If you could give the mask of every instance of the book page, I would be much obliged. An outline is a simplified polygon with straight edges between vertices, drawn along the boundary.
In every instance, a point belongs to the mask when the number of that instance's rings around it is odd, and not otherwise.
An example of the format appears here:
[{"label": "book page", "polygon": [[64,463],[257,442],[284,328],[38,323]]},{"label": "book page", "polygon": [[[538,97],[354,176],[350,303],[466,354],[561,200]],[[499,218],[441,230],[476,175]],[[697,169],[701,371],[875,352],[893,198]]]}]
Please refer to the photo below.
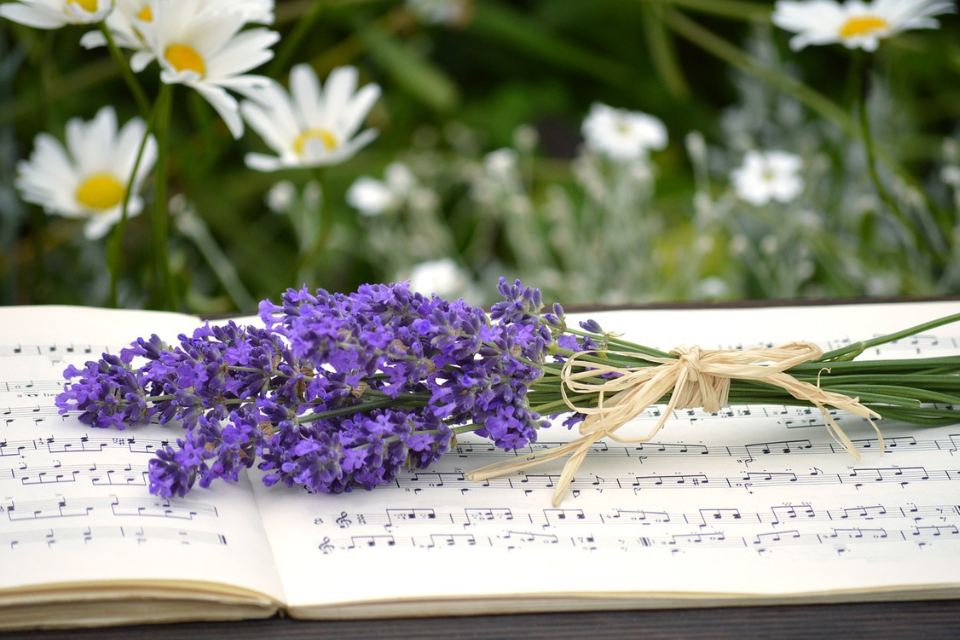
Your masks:
[{"label": "book page", "polygon": [[[834,416],[862,455],[858,461],[831,439],[817,410],[776,406],[732,406],[712,415],[697,410],[678,410],[652,442],[626,445],[600,440],[582,465],[560,506],[550,502],[564,460],[482,482],[467,481],[464,473],[519,454],[496,450],[482,438],[464,438],[430,471],[407,471],[392,485],[341,495],[312,495],[253,483],[293,615],[305,617],[494,612],[566,608],[710,605],[737,602],[839,601],[960,595],[960,454],[960,427],[920,428],[880,420],[887,447],[881,451],[875,431],[866,420],[836,411]],[[809,340],[827,349],[909,327],[960,310],[960,302],[778,308],[626,311],[592,314],[606,331],[623,332],[625,338],[666,350],[681,344],[730,349]],[[862,357],[902,358],[960,353],[960,324],[870,351]],[[619,432],[639,436],[649,432],[663,407],[653,407]],[[520,454],[559,444],[575,436],[561,426],[540,432],[540,441]]]},{"label": "book page", "polygon": [[[238,484],[219,483],[207,490],[196,489],[184,499],[162,499],[147,492],[147,463],[159,447],[183,435],[179,426],[141,425],[122,430],[93,428],[80,422],[75,415],[60,416],[53,400],[63,388],[65,366],[98,359],[103,351],[117,352],[138,337],[156,333],[169,342],[199,326],[200,320],[186,315],[66,307],[13,307],[0,310],[0,444],[0,603],[23,602],[60,588],[60,599],[89,598],[90,590],[120,585],[113,598],[155,592],[175,593],[179,587],[195,594],[214,593],[256,603],[266,611],[284,596],[265,540],[247,478]],[[123,605],[115,607],[115,615],[123,617]]]}]

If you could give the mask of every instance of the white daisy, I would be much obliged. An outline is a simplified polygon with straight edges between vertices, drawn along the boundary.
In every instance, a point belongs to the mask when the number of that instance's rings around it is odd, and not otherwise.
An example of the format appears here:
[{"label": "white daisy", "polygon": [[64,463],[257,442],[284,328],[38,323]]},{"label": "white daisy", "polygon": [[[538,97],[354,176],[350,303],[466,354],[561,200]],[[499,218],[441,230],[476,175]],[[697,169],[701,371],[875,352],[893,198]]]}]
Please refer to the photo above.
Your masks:
[{"label": "white daisy", "polygon": [[735,193],[742,199],[756,206],[766,205],[771,199],[783,203],[790,202],[798,196],[803,188],[803,181],[799,173],[802,167],[802,160],[796,155],[781,151],[748,151],[744,157],[743,164],[732,172],[731,179]]},{"label": "white daisy", "polygon": [[42,29],[55,29],[71,24],[93,24],[101,22],[113,9],[113,0],[20,0],[0,6],[0,16],[25,25]]},{"label": "white daisy", "polygon": [[[153,20],[152,0],[115,0],[115,9],[107,16],[106,24],[117,45],[122,48],[149,51],[142,34],[136,26],[134,20],[149,23]],[[274,17],[274,0],[195,0],[194,7],[197,14],[206,11],[229,11],[239,13],[247,23],[272,24]],[[87,49],[106,45],[106,39],[100,31],[92,31],[83,35],[80,42]],[[139,71],[152,59],[152,54],[138,59]]]},{"label": "white daisy", "polygon": [[665,148],[668,139],[666,128],[660,120],[648,114],[613,108],[604,104],[594,103],[588,115],[583,121],[582,130],[587,147],[592,151],[617,161],[629,161],[645,159],[651,149],[659,150]]},{"label": "white daisy", "polygon": [[245,101],[241,107],[243,115],[251,126],[279,156],[272,156],[256,153],[247,154],[245,161],[250,168],[262,171],[272,171],[283,168],[316,166],[336,164],[349,158],[376,137],[377,131],[372,128],[354,136],[380,94],[380,86],[371,83],[357,91],[358,73],[355,67],[341,67],[331,71],[323,91],[313,69],[307,63],[293,67],[290,76],[290,95],[275,83],[253,97],[257,103]]},{"label": "white daisy", "polygon": [[249,95],[270,84],[265,76],[241,75],[273,58],[270,48],[279,38],[278,33],[262,28],[240,31],[245,24],[243,12],[211,10],[198,11],[196,0],[151,0],[149,21],[133,18],[132,24],[143,36],[150,52],[139,51],[131,58],[131,67],[142,70],[154,57],[161,65],[161,80],[168,84],[183,84],[198,91],[222,117],[233,135],[238,138],[243,132],[243,121],[240,115],[238,102],[226,89]]},{"label": "white daisy", "polygon": [[[67,217],[88,219],[83,232],[88,239],[100,238],[121,218],[123,201],[140,145],[146,132],[146,125],[140,118],[133,118],[118,131],[116,114],[112,107],[103,107],[89,123],[75,117],[68,122],[66,129],[66,148],[52,136],[44,133],[36,137],[33,151],[29,159],[18,163],[16,185],[25,201],[41,205],[46,212]],[[142,201],[137,194],[146,175],[151,171],[157,157],[157,144],[151,136],[144,150],[137,172],[128,206],[128,216],[135,216],[142,210]]]},{"label": "white daisy", "polygon": [[374,217],[399,208],[410,194],[416,185],[416,180],[409,168],[401,162],[393,162],[385,168],[385,181],[377,180],[368,176],[364,176],[357,179],[348,190],[345,197],[348,204],[359,211],[361,215],[368,217]]},{"label": "white daisy", "polygon": [[842,5],[834,0],[810,0],[805,2],[780,0],[776,3],[771,19],[774,24],[783,29],[797,33],[790,41],[791,49],[799,50],[809,45],[841,43],[848,48],[861,48],[868,51],[876,50],[879,40],[909,29],[936,28],[940,25],[932,16],[955,12],[954,2],[947,0],[876,0],[870,3],[859,0],[849,0]]}]

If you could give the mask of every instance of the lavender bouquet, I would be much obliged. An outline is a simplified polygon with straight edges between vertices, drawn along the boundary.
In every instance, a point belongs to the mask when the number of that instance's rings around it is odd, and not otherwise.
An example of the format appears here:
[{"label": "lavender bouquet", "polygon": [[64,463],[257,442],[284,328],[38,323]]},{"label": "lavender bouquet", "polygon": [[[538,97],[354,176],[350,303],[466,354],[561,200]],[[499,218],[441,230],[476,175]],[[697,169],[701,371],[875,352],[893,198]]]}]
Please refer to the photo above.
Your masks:
[{"label": "lavender bouquet", "polygon": [[289,289],[279,304],[262,301],[259,314],[265,326],[207,325],[169,346],[155,336],[138,339],[117,355],[104,353],[100,360],[65,369],[66,386],[55,402],[62,413],[79,412],[79,419],[90,426],[123,428],[146,421],[178,422],[184,435],[158,452],[149,465],[150,492],[166,497],[184,495],[196,484],[205,487],[217,478],[236,480],[241,469],[259,465],[266,485],[299,486],[310,492],[338,493],[392,482],[403,467],[426,468],[441,457],[461,433],[472,432],[509,451],[536,442],[538,431],[562,416],[565,427],[578,427],[582,437],[566,445],[472,472],[468,477],[479,480],[569,455],[553,500],[558,503],[593,442],[606,436],[621,441],[616,430],[652,403],[668,403],[661,420],[644,441],[652,437],[675,408],[700,407],[712,412],[727,404],[773,404],[819,407],[833,436],[855,456],[857,452],[826,409],[830,406],[872,419],[884,417],[919,425],[946,425],[960,420],[960,357],[859,362],[853,359],[867,348],[960,319],[953,316],[827,353],[805,342],[764,349],[707,352],[694,347],[666,353],[619,339],[591,320],[570,328],[558,303],[544,313],[540,291],[501,279],[498,288],[504,299],[488,313],[482,308],[412,292],[407,284],[367,285],[348,295]]}]

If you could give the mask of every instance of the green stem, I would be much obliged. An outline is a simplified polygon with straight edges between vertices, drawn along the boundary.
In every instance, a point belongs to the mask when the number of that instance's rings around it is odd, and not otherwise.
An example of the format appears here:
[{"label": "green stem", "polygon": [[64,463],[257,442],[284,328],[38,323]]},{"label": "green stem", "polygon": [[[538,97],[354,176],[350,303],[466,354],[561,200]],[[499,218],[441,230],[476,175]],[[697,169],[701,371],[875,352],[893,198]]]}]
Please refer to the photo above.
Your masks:
[{"label": "green stem", "polygon": [[164,308],[174,310],[178,307],[169,264],[168,245],[168,204],[167,200],[168,172],[168,144],[173,85],[162,84],[157,101],[157,113],[155,127],[158,149],[154,194],[152,227],[155,270],[157,282]]},{"label": "green stem", "polygon": [[[319,188],[319,198],[315,212],[304,207],[301,213],[301,218],[296,224],[300,254],[298,258],[297,285],[309,284],[316,272],[316,260],[326,247],[332,232],[333,223],[331,213],[325,206],[326,202],[325,183],[325,172],[323,167],[314,167],[313,172]],[[316,216],[315,220],[310,216]]]},{"label": "green stem", "polygon": [[686,8],[692,11],[720,16],[726,18],[742,20],[751,20],[768,19],[770,12],[769,6],[755,2],[747,2],[740,0],[640,0],[645,2],[667,3]]},{"label": "green stem", "polygon": [[149,103],[141,86],[134,75],[129,63],[116,44],[112,34],[107,26],[105,20],[99,23],[100,30],[106,39],[107,47],[119,70],[122,77],[133,95],[141,114],[144,119],[148,118],[151,110]]},{"label": "green stem", "polygon": [[872,59],[868,54],[855,55],[855,64],[859,73],[860,89],[857,102],[860,130],[866,156],[868,174],[878,196],[899,221],[911,234],[918,249],[922,249],[928,245],[917,228],[906,216],[896,200],[891,195],[882,181],[878,171],[874,137],[871,129],[868,105],[868,101],[870,90],[870,70]]},{"label": "green stem", "polygon": [[109,294],[109,306],[114,308],[118,307],[118,284],[122,274],[122,242],[128,217],[129,204],[133,191],[136,178],[142,159],[144,151],[152,133],[157,115],[156,106],[149,116],[143,138],[139,146],[136,158],[126,185],[121,211],[121,216],[109,240],[107,250],[107,260],[111,278]]},{"label": "green stem", "polygon": [[820,358],[819,362],[851,358],[872,347],[895,341],[945,325],[960,321],[960,314],[952,314],[906,329],[865,341],[860,341],[844,347],[826,353]]}]

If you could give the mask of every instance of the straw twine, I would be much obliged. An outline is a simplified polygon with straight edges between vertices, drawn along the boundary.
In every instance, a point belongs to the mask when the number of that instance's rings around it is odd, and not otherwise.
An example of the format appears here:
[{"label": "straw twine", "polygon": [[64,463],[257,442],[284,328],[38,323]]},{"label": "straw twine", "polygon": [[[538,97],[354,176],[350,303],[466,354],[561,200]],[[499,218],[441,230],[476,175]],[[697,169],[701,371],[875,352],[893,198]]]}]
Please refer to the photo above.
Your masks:
[{"label": "straw twine", "polygon": [[[879,414],[860,404],[857,398],[822,390],[819,386],[798,380],[785,372],[791,367],[820,357],[823,351],[815,344],[794,342],[779,347],[738,350],[704,350],[696,346],[680,346],[670,352],[676,358],[658,358],[638,353],[585,351],[572,355],[564,365],[561,375],[563,397],[570,409],[587,415],[578,428],[582,437],[572,442],[519,460],[492,464],[467,474],[469,480],[479,481],[531,467],[570,454],[555,490],[552,504],[557,507],[593,443],[605,437],[621,443],[638,443],[650,441],[676,409],[699,408],[713,414],[727,404],[731,379],[756,380],[782,388],[796,399],[809,402],[820,410],[828,430],[835,441],[856,458],[860,457],[852,442],[825,408],[830,406],[868,419],[877,432],[881,451],[884,445],[882,436],[872,420],[881,418]],[[649,434],[639,438],[622,438],[615,434],[618,429],[668,394],[672,393],[667,407]],[[583,358],[588,355],[605,353],[643,359],[659,366],[622,367]],[[598,401],[595,407],[575,406],[568,394],[596,394]]]}]

